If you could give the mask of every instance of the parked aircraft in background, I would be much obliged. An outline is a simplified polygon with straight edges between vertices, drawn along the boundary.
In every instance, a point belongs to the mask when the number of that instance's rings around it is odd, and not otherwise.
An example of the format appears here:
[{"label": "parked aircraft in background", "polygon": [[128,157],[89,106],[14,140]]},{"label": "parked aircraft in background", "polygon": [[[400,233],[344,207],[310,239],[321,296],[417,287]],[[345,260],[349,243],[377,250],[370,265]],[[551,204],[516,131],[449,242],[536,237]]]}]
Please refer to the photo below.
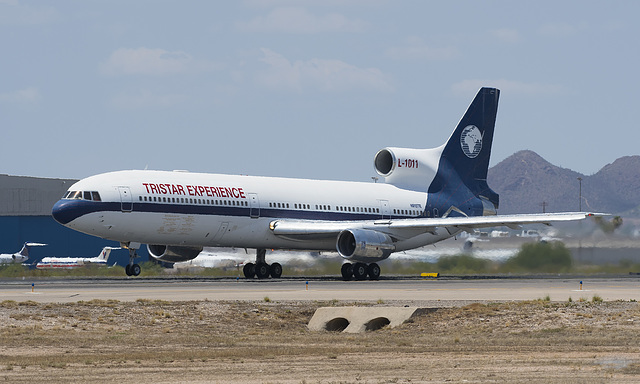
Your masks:
[{"label": "parked aircraft in background", "polygon": [[590,213],[564,213],[497,216],[499,195],[489,188],[486,181],[500,90],[493,88],[481,88],[445,145],[431,149],[383,148],[374,156],[374,168],[386,183],[349,182],[158,171],[121,171],[97,175],[76,182],[53,208],[52,215],[59,223],[81,232],[120,242],[121,246],[129,249],[130,261],[126,269],[127,275],[138,275],[141,267],[133,262],[142,243],[147,244],[149,254],[161,261],[177,262],[194,259],[206,247],[232,247],[257,249],[255,263],[245,263],[243,271],[247,278],[281,277],[282,267],[277,261],[269,265],[265,259],[266,249],[337,251],[346,261],[340,270],[344,279],[378,279],[381,271],[378,262],[388,258],[393,253],[428,245],[476,228],[506,226],[514,228],[524,224],[585,219]]},{"label": "parked aircraft in background", "polygon": [[22,263],[27,260],[28,260],[29,256],[29,251],[30,247],[35,246],[44,246],[48,244],[46,244],[25,242],[22,248],[19,252],[12,254],[0,254],[0,264],[18,263]]},{"label": "parked aircraft in background", "polygon": [[90,265],[107,265],[109,256],[112,250],[122,249],[118,247],[104,247],[97,257],[87,258],[78,257],[80,258],[66,257],[46,257],[36,264],[36,269],[71,269],[84,267]]}]

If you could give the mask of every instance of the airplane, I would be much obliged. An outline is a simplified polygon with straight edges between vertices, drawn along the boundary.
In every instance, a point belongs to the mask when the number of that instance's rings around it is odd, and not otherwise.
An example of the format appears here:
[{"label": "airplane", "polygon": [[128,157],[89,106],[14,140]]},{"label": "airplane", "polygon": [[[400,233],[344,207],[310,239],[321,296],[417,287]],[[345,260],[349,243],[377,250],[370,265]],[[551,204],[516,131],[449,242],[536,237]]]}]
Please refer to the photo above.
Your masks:
[{"label": "airplane", "polygon": [[245,278],[279,278],[283,272],[280,263],[268,264],[265,259],[266,249],[321,251],[336,251],[346,260],[340,269],[344,280],[378,280],[381,272],[378,263],[394,253],[428,245],[478,228],[502,226],[517,228],[524,224],[579,220],[598,214],[580,212],[510,215],[497,215],[499,197],[486,182],[500,90],[486,87],[480,89],[446,143],[436,148],[420,149],[389,147],[379,150],[374,157],[374,167],[385,183],[371,183],[196,173],[177,171],[130,170],[103,173],[76,182],[52,208],[52,216],[62,225],[87,234],[116,241],[129,250],[129,263],[125,270],[128,276],[138,276],[141,267],[134,262],[141,244],[146,244],[150,255],[158,260],[176,262],[194,259],[206,247],[228,247],[256,249],[255,263],[246,263],[243,270]]},{"label": "airplane", "polygon": [[73,269],[83,267],[90,265],[106,265],[110,254],[112,250],[121,249],[118,247],[107,247],[109,246],[103,248],[97,257],[87,258],[78,257],[80,258],[66,257],[46,257],[44,258],[36,264],[36,269]]},{"label": "airplane", "polygon": [[28,260],[30,247],[35,246],[44,246],[47,244],[25,242],[22,248],[19,252],[12,254],[0,254],[0,264],[21,263]]}]

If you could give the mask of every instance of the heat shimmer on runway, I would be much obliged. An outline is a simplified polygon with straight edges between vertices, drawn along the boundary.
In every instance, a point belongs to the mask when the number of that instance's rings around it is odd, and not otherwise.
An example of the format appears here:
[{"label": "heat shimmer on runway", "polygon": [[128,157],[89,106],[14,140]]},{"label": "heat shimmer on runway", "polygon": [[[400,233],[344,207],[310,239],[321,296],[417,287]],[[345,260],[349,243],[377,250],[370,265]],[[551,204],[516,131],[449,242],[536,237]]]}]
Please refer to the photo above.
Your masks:
[{"label": "heat shimmer on runway", "polygon": [[134,301],[140,299],[176,301],[199,300],[234,300],[261,301],[267,298],[272,301],[327,301],[331,300],[348,301],[403,301],[417,303],[488,301],[511,301],[544,299],[548,296],[552,301],[591,300],[596,296],[606,301],[619,300],[640,300],[640,277],[620,277],[616,278],[545,278],[457,280],[393,280],[354,282],[315,280],[270,280],[266,281],[218,280],[133,279],[83,280],[3,281],[0,285],[0,297],[4,300],[46,302],[69,302],[95,300],[105,300]]}]

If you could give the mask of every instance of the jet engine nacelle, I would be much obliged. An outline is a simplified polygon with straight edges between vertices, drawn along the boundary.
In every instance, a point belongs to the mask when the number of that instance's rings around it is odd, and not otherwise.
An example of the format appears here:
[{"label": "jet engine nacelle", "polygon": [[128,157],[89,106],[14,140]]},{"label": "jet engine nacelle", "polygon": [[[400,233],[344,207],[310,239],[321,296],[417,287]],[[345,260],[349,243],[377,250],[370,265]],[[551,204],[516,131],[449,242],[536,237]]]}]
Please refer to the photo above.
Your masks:
[{"label": "jet engine nacelle", "polygon": [[169,262],[179,262],[191,260],[198,256],[203,249],[202,247],[169,246],[165,245],[147,245],[148,253],[157,260]]},{"label": "jet engine nacelle", "polygon": [[431,149],[417,149],[388,147],[378,151],[374,158],[374,168],[379,175],[385,177],[385,182],[402,188],[425,192],[436,174],[440,158],[444,147],[440,147]]},{"label": "jet engine nacelle", "polygon": [[372,230],[358,229],[352,229],[350,230],[344,230],[338,235],[337,242],[337,249],[339,254],[345,259],[366,262],[373,262],[386,259],[395,249],[392,239],[386,234]]}]

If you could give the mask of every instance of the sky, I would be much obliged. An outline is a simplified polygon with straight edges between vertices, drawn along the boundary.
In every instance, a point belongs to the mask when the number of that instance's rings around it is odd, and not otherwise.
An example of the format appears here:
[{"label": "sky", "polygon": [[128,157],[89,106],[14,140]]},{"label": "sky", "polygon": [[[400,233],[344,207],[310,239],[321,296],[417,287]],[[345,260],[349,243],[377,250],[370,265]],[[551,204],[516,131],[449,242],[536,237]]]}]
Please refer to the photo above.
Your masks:
[{"label": "sky", "polygon": [[639,1],[403,1],[365,0],[127,1],[36,1],[0,0],[0,173],[55,178],[81,178],[104,172],[126,169],[149,169],[340,180],[371,181],[374,155],[384,147],[433,148],[445,143],[480,86],[498,87],[501,93],[490,165],[495,165],[519,150],[531,149],[553,164],[590,175],[620,157],[640,154],[640,134],[635,127],[640,91]]}]

